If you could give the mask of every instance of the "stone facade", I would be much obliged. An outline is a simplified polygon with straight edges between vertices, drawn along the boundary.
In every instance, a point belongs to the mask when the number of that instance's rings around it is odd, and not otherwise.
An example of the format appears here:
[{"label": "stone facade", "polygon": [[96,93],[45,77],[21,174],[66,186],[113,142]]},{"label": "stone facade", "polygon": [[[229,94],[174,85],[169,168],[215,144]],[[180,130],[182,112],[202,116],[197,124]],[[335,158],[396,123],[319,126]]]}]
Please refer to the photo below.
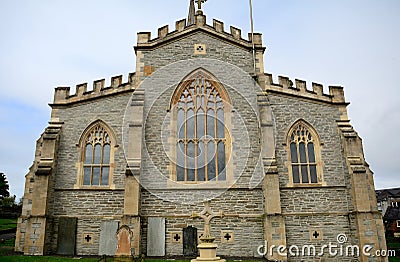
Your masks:
[{"label": "stone facade", "polygon": [[[104,80],[95,81],[92,90],[87,90],[87,84],[77,85],[76,94],[71,95],[69,86],[56,88],[49,126],[38,141],[35,161],[26,177],[23,213],[19,220],[15,250],[26,254],[40,255],[57,253],[59,222],[61,218],[76,218],[75,255],[102,255],[100,241],[104,222],[117,221],[120,227],[129,228],[132,235],[130,247],[134,256],[147,252],[148,218],[165,218],[165,249],[166,256],[175,257],[184,255],[183,230],[190,226],[197,228],[199,237],[203,234],[204,221],[196,216],[204,207],[204,202],[208,201],[212,210],[220,215],[211,222],[211,235],[215,237],[219,256],[260,257],[260,248],[267,240],[269,245],[300,246],[307,244],[320,248],[329,242],[337,243],[337,235],[345,234],[349,243],[356,245],[373,245],[375,249],[386,249],[381,216],[377,209],[372,173],[363,157],[361,140],[347,119],[347,104],[341,87],[329,87],[329,94],[324,94],[321,85],[313,83],[311,91],[304,81],[279,77],[279,83],[273,83],[271,75],[264,73],[262,34],[250,34],[248,39],[242,39],[240,29],[231,27],[230,33],[225,32],[223,23],[214,19],[213,26],[206,24],[204,15],[199,10],[192,25],[187,25],[185,20],[177,21],[175,31],[169,32],[168,27],[159,28],[158,37],[152,40],[150,33],[138,33],[136,72],[128,75],[128,81],[123,83],[122,76],[112,77],[110,88],[104,86]],[[170,157],[175,154],[176,118],[171,107],[174,95],[181,82],[197,69],[219,82],[231,105],[226,113],[226,124],[231,140],[229,158],[226,165],[227,181],[202,185],[176,183],[172,180],[176,171]],[[321,180],[316,184],[293,184],[291,179],[289,149],[287,139],[290,128],[299,121],[306,123],[318,134],[319,143],[316,147],[320,156]],[[101,123],[108,131],[113,143],[109,183],[105,186],[87,186],[83,184],[82,138],[92,123]],[[266,255],[269,260],[298,261],[305,259],[274,252]],[[326,261],[354,261],[349,257],[333,258],[325,255]],[[360,256],[360,261],[370,261],[366,256]],[[378,262],[387,258],[373,258]]]}]

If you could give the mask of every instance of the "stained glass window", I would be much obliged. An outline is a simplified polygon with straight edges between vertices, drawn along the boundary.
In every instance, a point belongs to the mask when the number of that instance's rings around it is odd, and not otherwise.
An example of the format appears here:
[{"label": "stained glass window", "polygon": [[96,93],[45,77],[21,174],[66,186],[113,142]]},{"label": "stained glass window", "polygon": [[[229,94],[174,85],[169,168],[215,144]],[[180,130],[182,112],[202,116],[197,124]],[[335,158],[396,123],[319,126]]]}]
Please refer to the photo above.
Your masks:
[{"label": "stained glass window", "polygon": [[111,151],[111,145],[110,136],[100,123],[92,127],[87,133],[85,140],[84,146],[83,173],[83,186],[105,186],[109,184]]},{"label": "stained glass window", "polygon": [[315,139],[316,139],[310,130],[304,124],[300,122],[292,130],[290,134],[290,150],[291,168],[293,179],[293,183],[297,184],[302,183],[310,184],[318,183],[317,164],[315,153]]},{"label": "stained glass window", "polygon": [[184,87],[178,95],[179,98],[176,104],[177,126],[177,169],[177,181],[185,182],[222,181],[226,180],[226,144],[224,107],[224,102],[218,89],[213,81],[207,79],[203,74],[199,73],[189,81],[186,81]]}]

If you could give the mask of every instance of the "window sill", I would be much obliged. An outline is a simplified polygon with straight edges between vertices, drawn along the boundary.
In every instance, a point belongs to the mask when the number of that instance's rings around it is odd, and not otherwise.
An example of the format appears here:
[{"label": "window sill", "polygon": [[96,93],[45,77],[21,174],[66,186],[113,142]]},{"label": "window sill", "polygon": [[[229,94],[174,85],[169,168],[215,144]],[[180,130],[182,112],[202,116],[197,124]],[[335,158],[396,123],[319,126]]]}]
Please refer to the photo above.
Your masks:
[{"label": "window sill", "polygon": [[99,191],[103,190],[105,191],[110,190],[114,190],[116,189],[115,184],[113,184],[105,186],[95,186],[79,185],[75,184],[74,187],[74,189],[81,190],[88,190]]},{"label": "window sill", "polygon": [[327,187],[326,181],[321,183],[307,183],[309,184],[303,183],[288,183],[286,186],[286,188],[314,188],[323,187]]},{"label": "window sill", "polygon": [[215,189],[219,190],[223,189],[230,188],[235,184],[235,180],[219,181],[198,182],[181,182],[169,180],[167,183],[167,187],[164,189]]}]

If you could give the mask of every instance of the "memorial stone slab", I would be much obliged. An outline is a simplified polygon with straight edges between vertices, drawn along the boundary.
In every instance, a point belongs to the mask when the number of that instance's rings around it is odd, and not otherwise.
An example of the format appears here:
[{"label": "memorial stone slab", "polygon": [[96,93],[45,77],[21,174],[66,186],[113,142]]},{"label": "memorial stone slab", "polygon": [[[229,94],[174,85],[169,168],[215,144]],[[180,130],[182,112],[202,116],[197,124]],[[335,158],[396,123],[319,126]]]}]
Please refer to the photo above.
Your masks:
[{"label": "memorial stone slab", "polygon": [[118,244],[117,247],[116,256],[131,256],[131,240],[133,236],[133,233],[128,226],[124,225],[118,230],[117,235],[117,240]]},{"label": "memorial stone slab", "polygon": [[59,219],[58,228],[58,232],[57,249],[56,253],[60,255],[75,255],[76,235],[77,218],[70,218],[62,217]]},{"label": "memorial stone slab", "polygon": [[165,218],[158,218],[150,217],[148,220],[147,246],[147,256],[151,256],[158,257],[165,256]]},{"label": "memorial stone slab", "polygon": [[119,222],[117,221],[103,221],[101,225],[100,239],[99,246],[99,252],[98,254],[102,256],[102,255],[113,256],[115,255],[117,246],[117,239],[116,234],[118,230],[119,226]]},{"label": "memorial stone slab", "polygon": [[192,256],[197,255],[197,228],[190,226],[188,227],[183,229],[183,252],[185,256]]}]

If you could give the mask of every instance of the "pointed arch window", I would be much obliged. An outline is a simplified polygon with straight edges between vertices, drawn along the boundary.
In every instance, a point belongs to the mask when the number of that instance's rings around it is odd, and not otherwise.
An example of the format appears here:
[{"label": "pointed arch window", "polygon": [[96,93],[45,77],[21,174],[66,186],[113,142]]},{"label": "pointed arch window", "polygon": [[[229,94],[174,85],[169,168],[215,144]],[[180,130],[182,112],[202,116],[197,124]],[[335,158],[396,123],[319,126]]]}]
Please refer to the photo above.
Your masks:
[{"label": "pointed arch window", "polygon": [[113,163],[114,158],[113,149],[115,144],[115,140],[109,129],[105,124],[100,121],[93,124],[86,130],[82,136],[80,144],[81,152],[81,159],[80,184],[83,186],[109,186],[112,179]]},{"label": "pointed arch window", "polygon": [[309,125],[302,121],[298,121],[290,130],[288,139],[289,149],[289,153],[291,180],[293,184],[318,184],[322,182],[322,170],[320,156],[320,145],[318,137],[315,131]]},{"label": "pointed arch window", "polygon": [[182,87],[176,95],[175,107],[176,113],[176,128],[177,132],[176,145],[176,181],[182,182],[226,181],[227,148],[228,142],[225,125],[226,125],[226,114],[227,104],[225,96],[219,85],[216,81],[212,81],[205,73],[201,71],[191,76],[188,81],[184,81]]}]

